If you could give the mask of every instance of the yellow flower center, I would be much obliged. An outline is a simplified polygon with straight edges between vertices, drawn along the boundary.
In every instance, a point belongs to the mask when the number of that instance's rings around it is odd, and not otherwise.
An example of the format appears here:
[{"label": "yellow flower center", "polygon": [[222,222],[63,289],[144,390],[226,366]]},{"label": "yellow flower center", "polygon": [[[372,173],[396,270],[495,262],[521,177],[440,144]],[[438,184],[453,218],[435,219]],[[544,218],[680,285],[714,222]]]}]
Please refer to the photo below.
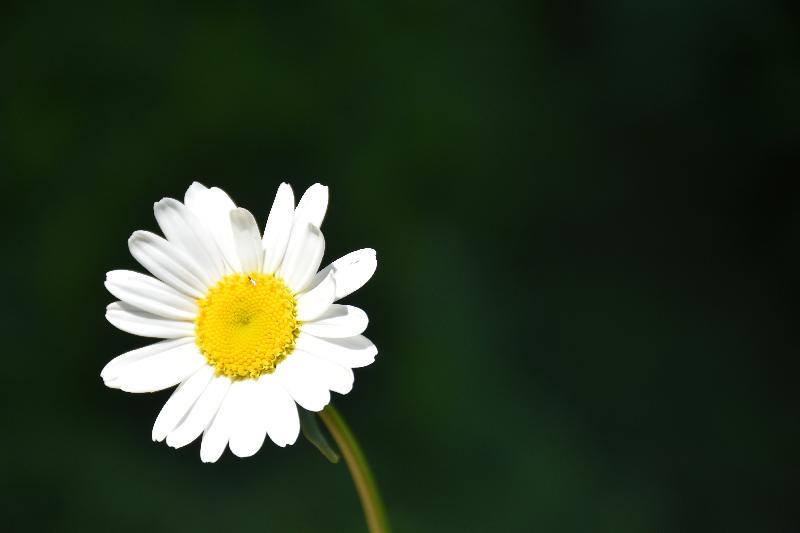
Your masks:
[{"label": "yellow flower center", "polygon": [[257,273],[243,274],[238,273],[225,276],[198,301],[199,312],[195,321],[196,342],[210,364],[215,367],[217,375],[225,375],[233,379],[254,378],[274,371],[277,364],[293,351],[299,330],[296,314],[296,300],[281,279],[274,276]]}]

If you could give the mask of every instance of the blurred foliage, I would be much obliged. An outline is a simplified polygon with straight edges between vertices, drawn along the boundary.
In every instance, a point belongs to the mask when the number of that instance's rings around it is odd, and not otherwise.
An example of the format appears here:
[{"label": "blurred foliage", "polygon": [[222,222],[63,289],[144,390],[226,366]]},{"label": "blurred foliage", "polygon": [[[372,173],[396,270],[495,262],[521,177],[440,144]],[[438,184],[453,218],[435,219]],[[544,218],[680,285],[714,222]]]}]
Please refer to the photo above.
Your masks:
[{"label": "blurred foliage", "polygon": [[397,532],[660,531],[789,531],[796,522],[798,419],[795,405],[800,249],[798,9],[766,2],[462,3],[434,1],[387,4],[310,2],[257,7],[249,3],[152,4],[48,1],[4,5],[0,19],[0,170],[5,340],[2,498],[7,531],[366,531],[345,465],[330,465],[305,440],[287,450],[268,445],[253,459],[201,464],[198,443],[177,451],[150,442],[150,426],[169,392],[135,396],[104,388],[98,372],[112,356],[145,343],[104,323],[106,270],[137,267],[125,243],[134,229],[157,229],[149,205],[163,196],[180,197],[193,179],[224,188],[263,223],[279,181],[289,180],[298,192],[317,180],[331,186],[331,205],[325,226],[329,260],[366,245],[378,249],[379,269],[371,283],[348,300],[370,312],[369,335],[381,350],[375,365],[357,371],[355,390],[335,402],[363,441]]}]

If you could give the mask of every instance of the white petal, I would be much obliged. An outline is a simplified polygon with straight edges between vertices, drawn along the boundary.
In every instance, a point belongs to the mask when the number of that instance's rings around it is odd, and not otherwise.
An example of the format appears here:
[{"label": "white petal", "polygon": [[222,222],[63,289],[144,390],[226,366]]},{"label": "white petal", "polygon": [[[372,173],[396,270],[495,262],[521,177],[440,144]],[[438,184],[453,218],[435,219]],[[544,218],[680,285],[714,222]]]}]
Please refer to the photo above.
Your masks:
[{"label": "white petal", "polygon": [[214,367],[205,364],[184,382],[177,387],[161,410],[154,424],[152,432],[152,440],[162,442],[170,432],[174,430],[198,399],[214,376]]},{"label": "white petal", "polygon": [[155,217],[167,240],[180,248],[196,262],[200,268],[206,282],[210,285],[214,283],[226,273],[222,255],[216,242],[200,221],[186,206],[172,198],[165,198],[154,204]]},{"label": "white petal", "polygon": [[305,364],[312,368],[316,375],[330,390],[342,394],[348,394],[352,389],[354,381],[354,374],[350,368],[336,364],[327,359],[321,357],[317,357],[295,349],[290,357],[305,359]]},{"label": "white petal", "polygon": [[328,187],[317,183],[307,189],[301,198],[295,210],[295,222],[296,227],[304,228],[306,224],[311,224],[319,228],[322,224],[327,208],[329,196]]},{"label": "white petal", "polygon": [[295,344],[297,350],[301,350],[315,356],[327,359],[342,366],[353,368],[360,368],[373,363],[378,350],[372,342],[362,335],[344,338],[332,339],[322,339],[309,334],[302,330]]},{"label": "white petal", "polygon": [[300,429],[299,416],[295,402],[273,373],[259,377],[257,383],[263,394],[262,402],[267,432],[273,442],[282,448],[288,444],[294,444],[298,437]]},{"label": "white petal", "polygon": [[107,306],[106,319],[118,329],[135,335],[159,338],[174,338],[190,336],[194,335],[195,326],[193,322],[175,320],[161,317],[141,310],[124,302],[115,302]]},{"label": "white petal", "polygon": [[365,312],[357,307],[347,305],[333,304],[321,315],[317,318],[302,325],[301,330],[315,336],[330,338],[339,338],[350,337],[361,334],[366,328],[368,324],[368,318]]},{"label": "white petal", "polygon": [[121,369],[116,378],[105,382],[110,387],[120,389],[127,392],[136,393],[153,392],[165,389],[180,383],[196,372],[201,367],[206,364],[206,360],[194,343],[186,343],[138,361]]},{"label": "white petal", "polygon": [[105,381],[109,381],[115,379],[128,366],[141,360],[158,354],[184,344],[194,342],[194,338],[185,337],[183,338],[173,339],[161,341],[141,348],[129,351],[118,356],[111,360],[101,371],[101,378]]},{"label": "white petal", "polygon": [[240,409],[244,399],[249,380],[233,381],[215,416],[204,433],[201,445],[200,455],[203,462],[216,462],[221,456],[228,444],[231,432],[240,421]]},{"label": "white petal", "polygon": [[323,256],[325,244],[323,235],[317,227],[307,224],[303,231],[295,226],[289,242],[285,258],[279,269],[279,275],[293,292],[301,292],[308,284],[316,272]]},{"label": "white petal", "polygon": [[113,295],[123,301],[147,312],[167,318],[182,320],[193,320],[197,313],[197,306],[195,300],[150,276],[127,270],[116,270],[107,273],[105,286]]},{"label": "white petal", "polygon": [[264,390],[258,383],[263,377],[256,380],[250,379],[244,380],[237,384],[239,388],[239,397],[237,405],[237,411],[229,430],[230,440],[229,445],[233,454],[241,458],[253,456],[262,446],[267,432],[267,419],[266,412],[269,406],[265,403]]},{"label": "white petal", "polygon": [[197,215],[202,218],[202,217],[196,210],[202,201],[203,196],[207,193],[208,189],[206,186],[199,182],[195,181],[188,187],[184,197],[184,204]]},{"label": "white petal", "polygon": [[265,258],[263,268],[263,273],[272,274],[277,270],[283,260],[294,220],[294,197],[291,187],[283,182],[279,187],[266,223],[262,242],[265,253]]},{"label": "white petal", "polygon": [[317,412],[323,409],[330,401],[330,392],[325,383],[319,378],[317,369],[310,365],[308,359],[301,357],[296,358],[291,353],[285,360],[278,364],[274,375],[283,387],[299,405],[308,410]]},{"label": "white petal", "polygon": [[333,303],[336,289],[336,285],[332,273],[329,273],[324,280],[311,290],[298,296],[297,301],[297,319],[301,321],[307,321],[315,319],[325,312],[329,306]]},{"label": "white petal", "polygon": [[245,209],[238,208],[230,212],[231,225],[242,271],[246,273],[253,272],[261,272],[264,254],[262,246],[260,233],[255,219],[251,213]]},{"label": "white petal", "polygon": [[208,188],[195,181],[188,189],[185,196],[185,206],[194,213],[217,243],[228,266],[228,272],[241,271],[231,229],[230,212],[237,207],[229,196],[222,190],[216,187]]},{"label": "white petal", "polygon": [[310,284],[311,288],[315,287],[324,280],[329,273],[333,273],[336,283],[336,292],[334,301],[341,299],[362,287],[373,275],[377,266],[376,251],[370,248],[366,248],[349,253],[318,272]]},{"label": "white petal", "polygon": [[185,253],[162,237],[146,231],[137,231],[132,234],[128,242],[131,253],[136,260],[157,278],[173,288],[194,298],[202,298],[208,288],[208,284],[204,282],[202,274],[196,264]]},{"label": "white petal", "polygon": [[216,414],[231,384],[231,380],[224,376],[216,376],[210,382],[187,416],[176,429],[169,433],[166,440],[168,445],[174,448],[179,448],[192,442],[206,429]]}]

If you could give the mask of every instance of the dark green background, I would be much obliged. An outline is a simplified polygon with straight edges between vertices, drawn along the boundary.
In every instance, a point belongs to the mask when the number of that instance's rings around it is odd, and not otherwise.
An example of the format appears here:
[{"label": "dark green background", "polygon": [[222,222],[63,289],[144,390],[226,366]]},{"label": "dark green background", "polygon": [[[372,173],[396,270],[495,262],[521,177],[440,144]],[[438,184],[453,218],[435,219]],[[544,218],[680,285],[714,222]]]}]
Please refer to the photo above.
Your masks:
[{"label": "dark green background", "polygon": [[222,187],[263,223],[279,181],[289,180],[298,192],[317,180],[331,187],[326,261],[366,245],[378,249],[379,271],[350,301],[369,311],[369,334],[381,350],[375,365],[357,371],[354,392],[335,401],[361,438],[384,493],[396,532],[788,531],[797,525],[798,467],[797,361],[800,258],[800,37],[797,13],[768,2],[616,2],[611,5],[425,1],[395,5],[327,2],[260,7],[242,3],[186,6],[50,2],[3,7],[0,22],[0,176],[2,180],[3,333],[2,518],[4,531],[204,531],[281,532],[366,531],[345,466],[330,466],[305,440],[286,450],[269,445],[249,461],[226,455],[214,466],[200,463],[198,443],[178,451],[150,442],[152,422],[170,392],[136,396],[104,388],[98,373],[108,359],[145,341],[117,331],[104,321],[106,270],[139,267],[127,252],[126,239],[134,229],[156,229],[150,205],[163,196],[181,197],[193,179]]}]

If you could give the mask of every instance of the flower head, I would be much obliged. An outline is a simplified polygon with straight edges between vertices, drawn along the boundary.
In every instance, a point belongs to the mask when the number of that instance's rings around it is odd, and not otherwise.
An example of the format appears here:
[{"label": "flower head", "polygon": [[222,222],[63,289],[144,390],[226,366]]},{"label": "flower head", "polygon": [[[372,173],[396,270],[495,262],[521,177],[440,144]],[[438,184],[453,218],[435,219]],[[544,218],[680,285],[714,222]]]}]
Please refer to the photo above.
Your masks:
[{"label": "flower head", "polygon": [[202,436],[201,460],[214,463],[228,446],[239,457],[251,456],[260,449],[267,435],[279,446],[295,443],[300,427],[296,404],[310,411],[320,411],[330,402],[330,391],[345,394],[351,390],[354,378],[352,369],[372,364],[378,349],[362,334],[369,322],[365,313],[356,307],[334,303],[361,287],[374,273],[377,263],[374,249],[354,251],[318,271],[325,247],[320,227],[328,205],[328,188],[317,183],[308,189],[295,208],[293,192],[286,182],[279,187],[262,235],[251,212],[237,207],[224,191],[194,183],[188,189],[183,203],[168,197],[154,204],[155,217],[165,237],[145,231],[135,231],[129,240],[130,253],[151,275],[123,270],[108,272],[105,286],[118,300],[107,307],[106,319],[119,329],[138,336],[165,339],[113,358],[100,373],[107,386],[130,392],[153,392],[178,385],[154,422],[152,437],[178,449]]}]

